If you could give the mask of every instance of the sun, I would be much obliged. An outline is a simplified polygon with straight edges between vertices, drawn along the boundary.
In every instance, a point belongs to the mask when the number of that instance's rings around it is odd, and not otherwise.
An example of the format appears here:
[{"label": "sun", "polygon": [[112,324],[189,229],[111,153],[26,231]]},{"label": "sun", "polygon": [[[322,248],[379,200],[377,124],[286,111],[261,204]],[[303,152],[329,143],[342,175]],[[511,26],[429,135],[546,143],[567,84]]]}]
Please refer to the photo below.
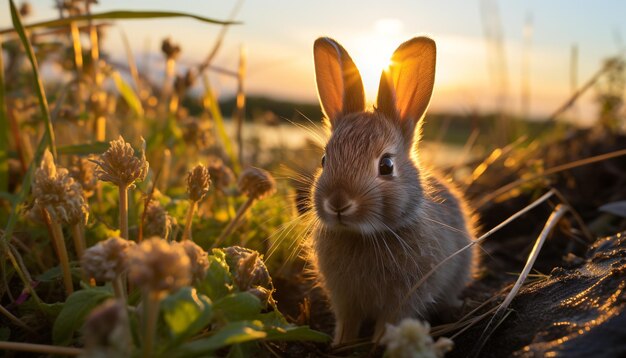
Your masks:
[{"label": "sun", "polygon": [[399,44],[402,38],[402,21],[395,19],[381,19],[376,21],[372,32],[356,36],[353,41],[354,45],[349,47],[349,51],[360,72],[363,81],[367,104],[372,105],[375,101],[377,94],[380,77],[382,72],[389,64],[391,56],[394,50]]}]

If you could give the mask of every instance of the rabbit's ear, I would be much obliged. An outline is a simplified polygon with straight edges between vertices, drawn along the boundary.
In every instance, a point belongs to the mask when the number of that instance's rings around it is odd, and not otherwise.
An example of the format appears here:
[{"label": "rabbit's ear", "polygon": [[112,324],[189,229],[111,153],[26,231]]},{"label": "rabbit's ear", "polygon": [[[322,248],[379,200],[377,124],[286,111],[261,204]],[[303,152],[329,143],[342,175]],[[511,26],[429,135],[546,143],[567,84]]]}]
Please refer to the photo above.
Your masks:
[{"label": "rabbit's ear", "polygon": [[321,105],[326,116],[332,125],[337,118],[344,114],[363,111],[365,108],[365,99],[363,86],[360,74],[357,68],[345,49],[335,41],[329,38],[325,37],[316,39],[314,46],[314,57],[317,87]]},{"label": "rabbit's ear", "polygon": [[377,100],[377,108],[389,117],[400,121],[404,131],[409,131],[411,135],[423,116],[429,104],[434,84],[436,56],[436,45],[432,39],[424,37],[416,37],[404,43],[398,47],[392,56],[389,67],[382,73]]}]

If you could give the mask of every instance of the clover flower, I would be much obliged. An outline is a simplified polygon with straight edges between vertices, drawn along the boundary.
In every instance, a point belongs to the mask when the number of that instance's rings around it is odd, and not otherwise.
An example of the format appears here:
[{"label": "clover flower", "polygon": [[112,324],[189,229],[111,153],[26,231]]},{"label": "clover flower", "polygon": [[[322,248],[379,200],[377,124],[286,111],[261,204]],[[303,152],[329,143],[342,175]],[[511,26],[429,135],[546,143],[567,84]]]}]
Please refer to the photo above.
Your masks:
[{"label": "clover flower", "polygon": [[130,282],[151,292],[159,295],[175,291],[180,288],[189,284],[191,279],[190,270],[191,267],[190,260],[184,248],[180,245],[173,245],[162,239],[157,237],[153,237],[142,242],[129,251],[129,270],[128,275]]},{"label": "clover flower", "polygon": [[275,191],[275,182],[272,176],[266,171],[260,168],[250,167],[243,171],[239,177],[238,186],[240,191],[244,193],[250,198],[255,200],[263,198],[274,193]]},{"label": "clover flower", "polygon": [[106,281],[111,282],[119,275],[126,271],[128,260],[128,250],[136,245],[133,241],[125,240],[117,237],[113,237],[99,242],[86,250],[81,260],[81,265],[87,276],[93,278],[98,282],[102,282]]},{"label": "clover flower", "polygon": [[142,139],[142,148],[140,157],[135,157],[134,151],[131,145],[125,141],[123,137],[119,136],[117,140],[111,141],[109,149],[102,154],[98,160],[91,160],[97,165],[96,174],[100,180],[110,182],[122,188],[126,188],[133,189],[135,181],[143,181],[147,175],[149,166],[145,156],[145,140]]},{"label": "clover flower", "polygon": [[385,332],[380,342],[386,345],[385,356],[393,358],[441,358],[452,349],[454,344],[452,340],[444,337],[440,338],[435,342],[430,334],[430,326],[428,322],[422,322],[416,319],[406,318],[396,326],[388,324]]}]

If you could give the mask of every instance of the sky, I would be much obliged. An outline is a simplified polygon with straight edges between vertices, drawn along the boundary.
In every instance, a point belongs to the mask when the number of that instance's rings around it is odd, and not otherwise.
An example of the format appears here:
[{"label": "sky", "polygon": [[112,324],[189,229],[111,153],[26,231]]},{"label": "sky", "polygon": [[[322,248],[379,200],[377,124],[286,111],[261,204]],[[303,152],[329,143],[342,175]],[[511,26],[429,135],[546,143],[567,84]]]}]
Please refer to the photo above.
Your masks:
[{"label": "sky", "polygon": [[[575,45],[578,52],[577,78],[579,87],[600,68],[604,59],[617,54],[625,48],[621,38],[626,32],[626,2],[607,0],[586,1],[580,0],[441,0],[437,1],[413,0],[368,1],[364,0],[325,0],[307,1],[285,0],[246,0],[235,18],[243,23],[229,29],[224,45],[215,61],[221,67],[236,69],[241,46],[245,49],[248,59],[247,93],[297,101],[317,101],[311,45],[318,36],[330,36],[342,44],[353,57],[362,74],[368,100],[375,99],[381,68],[398,45],[414,36],[427,35],[435,40],[438,48],[436,81],[430,111],[449,111],[463,113],[484,113],[492,111],[504,103],[510,112],[521,112],[521,89],[524,84],[528,88],[530,113],[534,116],[547,116],[568,99],[572,92],[571,75],[571,52]],[[125,54],[121,39],[121,30],[128,35],[135,56],[140,64],[146,52],[158,53],[162,38],[169,37],[183,48],[178,71],[202,61],[212,47],[220,27],[185,18],[169,20],[145,20],[119,21],[106,35],[104,48],[115,58],[125,62]],[[106,0],[101,0],[93,12],[116,10],[174,10],[219,19],[227,19],[237,1]],[[489,50],[484,24],[491,24],[491,29],[500,28],[503,46],[503,59],[507,98],[503,101],[493,69],[494,52]],[[32,0],[34,13],[26,22],[48,19],[56,16],[51,0]],[[231,78],[213,74],[210,80],[223,96],[231,94],[236,85]],[[592,90],[582,101],[573,115],[584,116],[592,115],[594,110]],[[0,28],[11,27],[8,0],[0,0]],[[158,56],[151,56],[150,66],[160,68],[163,64]]]}]

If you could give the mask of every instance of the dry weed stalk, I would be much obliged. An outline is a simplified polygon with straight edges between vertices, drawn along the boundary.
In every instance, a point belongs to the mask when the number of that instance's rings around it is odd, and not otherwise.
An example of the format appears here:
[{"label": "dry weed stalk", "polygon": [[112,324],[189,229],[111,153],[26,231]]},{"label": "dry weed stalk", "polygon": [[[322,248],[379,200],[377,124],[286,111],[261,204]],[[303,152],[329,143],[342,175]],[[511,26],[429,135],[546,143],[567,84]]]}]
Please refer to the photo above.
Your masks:
[{"label": "dry weed stalk", "polygon": [[[496,311],[486,326],[482,333],[477,346],[474,351],[474,356],[477,356],[484,345],[490,336],[497,327],[505,318],[505,312],[508,307],[521,288],[529,274],[539,254],[544,243],[548,236],[559,221],[568,211],[569,207],[559,204],[555,208],[546,222],[531,251],[524,267],[513,287],[504,300],[498,307]],[[497,322],[496,327],[492,326],[492,322]]]}]

